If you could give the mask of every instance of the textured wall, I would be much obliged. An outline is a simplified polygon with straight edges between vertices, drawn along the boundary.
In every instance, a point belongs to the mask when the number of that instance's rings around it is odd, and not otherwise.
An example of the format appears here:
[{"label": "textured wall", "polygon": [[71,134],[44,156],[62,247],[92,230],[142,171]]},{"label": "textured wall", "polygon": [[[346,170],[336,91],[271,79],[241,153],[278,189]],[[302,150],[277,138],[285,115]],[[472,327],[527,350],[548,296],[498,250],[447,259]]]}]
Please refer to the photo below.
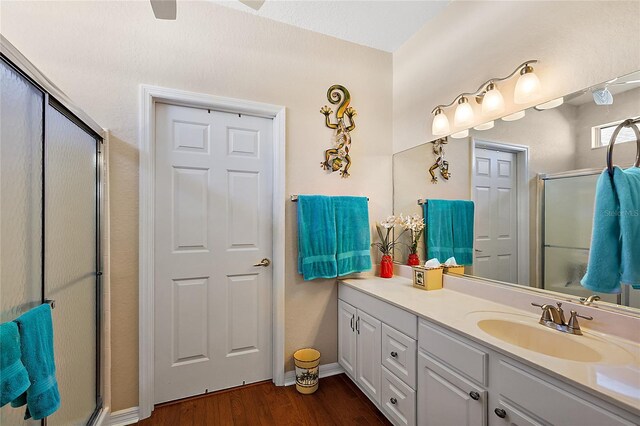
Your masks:
[{"label": "textured wall", "polygon": [[[111,161],[112,269],[112,361],[113,411],[137,405],[138,379],[138,168],[137,130],[138,116],[138,84],[143,83],[287,106],[287,136],[286,193],[354,194],[370,196],[371,221],[391,213],[391,148],[392,61],[391,54],[375,50],[228,9],[211,3],[179,1],[178,21],[156,21],[147,2],[3,2],[0,21],[3,34],[98,123],[112,131]],[[323,353],[323,364],[337,361],[337,286],[333,280],[303,282],[296,272],[297,239],[295,205],[286,203],[286,344],[287,370],[292,369],[291,355],[296,348],[313,345]],[[357,125],[353,137],[351,178],[343,180],[337,175],[326,176],[320,168],[322,153],[330,145],[331,132],[325,127],[319,110],[326,102],[326,89],[335,82],[345,85],[352,93],[352,105],[358,110]]]},{"label": "textured wall", "polygon": [[[482,83],[490,78],[503,76],[512,71],[515,66],[529,59],[538,59],[542,62],[536,66],[536,72],[541,80],[545,99],[552,99],[640,69],[640,48],[637,42],[640,31],[640,1],[590,1],[535,1],[475,2],[455,1],[393,54],[394,153],[433,139],[431,132],[431,110],[438,104],[448,103],[459,93],[474,90]],[[456,192],[462,175],[458,173],[457,177],[446,185]],[[506,96],[507,112],[516,110]]]}]

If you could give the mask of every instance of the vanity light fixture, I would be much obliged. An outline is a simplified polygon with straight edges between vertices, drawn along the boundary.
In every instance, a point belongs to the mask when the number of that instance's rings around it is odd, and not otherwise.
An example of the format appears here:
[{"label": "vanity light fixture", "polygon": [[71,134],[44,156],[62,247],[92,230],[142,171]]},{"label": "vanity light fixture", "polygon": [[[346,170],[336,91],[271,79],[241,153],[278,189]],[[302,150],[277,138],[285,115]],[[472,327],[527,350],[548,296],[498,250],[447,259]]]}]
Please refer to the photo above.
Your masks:
[{"label": "vanity light fixture", "polygon": [[436,108],[435,115],[432,124],[432,133],[434,136],[447,135],[450,131],[450,126],[449,121],[445,113],[440,108]]},{"label": "vanity light fixture", "polygon": [[490,121],[474,127],[474,129],[479,131],[486,130],[493,128],[495,124],[494,121]]},{"label": "vanity light fixture", "polygon": [[[446,110],[456,104],[454,116],[454,125],[458,128],[467,128],[472,126],[475,119],[474,111],[468,100],[473,98],[481,106],[482,115],[496,116],[505,110],[505,101],[503,95],[497,87],[497,83],[508,80],[519,73],[514,92],[514,103],[519,104],[533,102],[540,97],[541,89],[541,84],[535,73],[532,64],[539,62],[535,60],[530,60],[521,64],[511,73],[507,76],[502,78],[493,78],[485,82],[474,92],[458,94],[449,104],[436,106],[433,110],[432,136],[446,136],[451,130],[449,119],[446,114]],[[506,121],[511,121],[524,117],[524,110],[502,118]],[[480,128],[487,129],[491,128],[489,122],[476,126],[476,129]],[[459,131],[458,135],[464,133]]]},{"label": "vanity light fixture", "polygon": [[534,107],[536,110],[540,111],[555,108],[563,104],[564,103],[564,99],[565,98],[561,97],[560,98],[554,99],[550,101],[540,104]]},{"label": "vanity light fixture", "polygon": [[474,119],[474,113],[472,108],[465,96],[461,96],[458,101],[458,105],[455,110],[454,121],[455,126],[460,127],[468,126],[472,124]]},{"label": "vanity light fixture", "polygon": [[467,129],[462,131],[461,131],[450,135],[451,138],[458,139],[465,138],[469,136],[469,130]]},{"label": "vanity light fixture", "polygon": [[525,115],[525,111],[523,110],[503,117],[502,118],[503,121],[515,121],[520,119],[524,117]]},{"label": "vanity light fixture", "polygon": [[541,93],[541,85],[539,80],[534,71],[533,67],[528,63],[520,69],[520,76],[516,84],[514,94],[514,102],[517,104],[524,104],[532,102],[538,99]]},{"label": "vanity light fixture", "polygon": [[482,98],[482,113],[486,115],[495,115],[500,113],[504,111],[504,99],[501,93],[496,86],[492,81],[487,87],[486,92]]}]

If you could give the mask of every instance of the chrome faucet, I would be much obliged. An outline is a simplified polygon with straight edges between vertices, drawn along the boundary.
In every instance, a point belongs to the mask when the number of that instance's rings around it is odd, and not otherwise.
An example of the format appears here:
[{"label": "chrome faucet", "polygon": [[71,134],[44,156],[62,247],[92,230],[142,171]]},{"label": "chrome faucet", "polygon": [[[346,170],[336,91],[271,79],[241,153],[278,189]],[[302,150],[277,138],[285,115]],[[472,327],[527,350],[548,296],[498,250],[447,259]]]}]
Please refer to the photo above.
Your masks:
[{"label": "chrome faucet", "polygon": [[542,314],[539,323],[547,327],[555,329],[559,331],[576,335],[582,335],[582,333],[578,322],[578,318],[582,318],[588,320],[593,320],[593,318],[589,316],[584,316],[577,314],[575,310],[570,311],[570,318],[568,322],[565,321],[564,312],[562,308],[562,303],[557,302],[557,307],[549,304],[540,305],[535,303],[530,303],[534,306],[540,307],[542,310]]}]

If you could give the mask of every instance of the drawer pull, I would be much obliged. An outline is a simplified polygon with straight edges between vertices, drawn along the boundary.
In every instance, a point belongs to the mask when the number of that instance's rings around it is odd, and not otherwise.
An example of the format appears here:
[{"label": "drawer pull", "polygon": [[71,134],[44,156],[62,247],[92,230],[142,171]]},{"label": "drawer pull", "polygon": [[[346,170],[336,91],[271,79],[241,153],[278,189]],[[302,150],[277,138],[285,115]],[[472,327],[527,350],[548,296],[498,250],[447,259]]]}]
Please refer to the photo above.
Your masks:
[{"label": "drawer pull", "polygon": [[397,405],[397,399],[393,397],[391,398],[390,399],[391,404],[395,405],[396,403]]},{"label": "drawer pull", "polygon": [[397,358],[398,355],[397,352],[393,351],[390,353],[391,357],[396,358]]},{"label": "drawer pull", "polygon": [[500,408],[496,408],[494,411],[495,414],[500,418],[505,418],[507,414],[505,410]]},{"label": "drawer pull", "polygon": [[353,332],[354,330],[355,332],[354,323],[354,315],[352,315],[350,322],[350,326]]},{"label": "drawer pull", "polygon": [[469,394],[469,395],[472,399],[477,401],[478,400],[480,399],[480,395],[479,393],[475,391],[471,391]]}]

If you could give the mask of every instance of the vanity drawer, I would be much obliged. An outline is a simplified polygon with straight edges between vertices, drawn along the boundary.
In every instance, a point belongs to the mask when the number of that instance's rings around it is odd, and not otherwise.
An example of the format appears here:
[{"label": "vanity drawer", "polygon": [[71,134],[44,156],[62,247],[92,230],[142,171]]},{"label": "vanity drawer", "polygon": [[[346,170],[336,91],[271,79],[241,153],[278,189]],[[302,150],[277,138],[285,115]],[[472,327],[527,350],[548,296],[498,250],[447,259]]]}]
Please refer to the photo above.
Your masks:
[{"label": "vanity drawer", "polygon": [[396,330],[383,323],[382,326],[382,364],[389,370],[413,389],[415,389],[416,375],[416,365],[417,345],[415,340]]},{"label": "vanity drawer", "polygon": [[477,347],[473,346],[452,333],[421,319],[418,328],[418,342],[420,348],[461,373],[480,384],[486,386],[488,378],[488,353]]},{"label": "vanity drawer", "polygon": [[[501,359],[496,368],[496,373],[500,380],[496,381],[500,395],[517,405],[543,419],[545,423],[557,425],[565,425],[572,424],[584,426],[630,426],[636,423],[629,421],[606,409],[555,385],[546,380],[544,376],[534,371],[528,371],[509,360]],[[506,415],[510,415],[509,407],[505,407]]]},{"label": "vanity drawer", "polygon": [[382,366],[381,395],[380,404],[383,410],[394,424],[411,426],[416,424],[416,392],[408,386],[387,369]]}]

